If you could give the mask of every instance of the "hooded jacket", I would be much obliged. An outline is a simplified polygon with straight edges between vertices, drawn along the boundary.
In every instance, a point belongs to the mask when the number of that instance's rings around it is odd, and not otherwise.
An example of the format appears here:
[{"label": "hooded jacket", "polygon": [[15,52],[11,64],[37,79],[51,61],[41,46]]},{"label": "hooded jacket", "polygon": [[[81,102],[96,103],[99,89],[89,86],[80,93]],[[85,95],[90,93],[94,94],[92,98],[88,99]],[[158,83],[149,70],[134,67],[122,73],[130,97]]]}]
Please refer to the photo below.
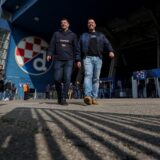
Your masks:
[{"label": "hooded jacket", "polygon": [[73,60],[80,61],[80,51],[76,34],[74,33],[70,30],[65,31],[61,30],[58,31],[53,34],[53,35],[49,46],[47,55],[53,56],[53,59],[56,60]]}]

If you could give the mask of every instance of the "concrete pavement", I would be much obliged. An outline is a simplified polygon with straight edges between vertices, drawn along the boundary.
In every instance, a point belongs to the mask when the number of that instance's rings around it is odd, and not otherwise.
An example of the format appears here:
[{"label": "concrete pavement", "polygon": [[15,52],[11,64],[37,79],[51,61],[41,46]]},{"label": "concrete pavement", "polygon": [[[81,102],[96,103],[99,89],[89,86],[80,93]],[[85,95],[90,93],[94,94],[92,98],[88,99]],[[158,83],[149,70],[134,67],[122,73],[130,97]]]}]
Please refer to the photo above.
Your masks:
[{"label": "concrete pavement", "polygon": [[9,101],[0,103],[0,160],[89,160],[126,160],[130,159],[145,160],[160,159],[160,98],[155,99],[107,99],[99,100],[99,106],[88,106],[83,103],[83,100],[69,100],[70,106],[63,106],[57,105],[56,100],[40,100],[18,101]]}]

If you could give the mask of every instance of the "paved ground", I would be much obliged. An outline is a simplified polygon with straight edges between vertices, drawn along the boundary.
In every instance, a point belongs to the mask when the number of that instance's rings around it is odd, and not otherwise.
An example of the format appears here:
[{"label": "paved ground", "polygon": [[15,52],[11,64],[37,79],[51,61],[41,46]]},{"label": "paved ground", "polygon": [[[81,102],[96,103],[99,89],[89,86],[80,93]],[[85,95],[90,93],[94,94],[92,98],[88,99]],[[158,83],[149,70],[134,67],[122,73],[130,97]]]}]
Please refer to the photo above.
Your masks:
[{"label": "paved ground", "polygon": [[100,100],[100,104],[97,106],[86,106],[82,100],[70,100],[70,106],[58,106],[55,101],[45,100],[33,101],[35,100],[25,101],[18,101],[0,102],[0,160],[151,160],[153,159],[160,160],[160,99],[106,99],[104,100]]}]

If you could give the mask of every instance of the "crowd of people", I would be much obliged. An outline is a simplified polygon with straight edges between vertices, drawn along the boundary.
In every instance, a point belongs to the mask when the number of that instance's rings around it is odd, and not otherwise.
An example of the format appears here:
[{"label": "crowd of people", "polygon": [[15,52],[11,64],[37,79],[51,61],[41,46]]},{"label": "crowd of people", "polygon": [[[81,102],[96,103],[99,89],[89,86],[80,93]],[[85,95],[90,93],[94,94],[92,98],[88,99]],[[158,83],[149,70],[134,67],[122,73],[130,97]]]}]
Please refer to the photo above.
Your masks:
[{"label": "crowd of people", "polygon": [[[26,100],[30,98],[35,98],[33,93],[31,97],[30,92],[29,84],[27,83],[22,84],[18,87],[20,88],[16,88],[14,82],[13,84],[11,80],[5,82],[2,80],[0,80],[0,100],[6,101],[10,100],[19,99]],[[144,80],[138,81],[137,92],[138,90],[138,98],[157,98],[157,94],[156,87],[154,80],[155,79],[151,79],[146,83],[146,85]],[[113,84],[113,83],[109,81],[110,82],[104,81],[100,81],[97,99],[108,98],[114,98],[118,95],[115,95],[116,90],[120,91],[121,89],[117,88],[120,86],[116,85],[114,89]],[[82,83],[77,82],[75,83],[70,83],[70,84],[66,99],[83,99],[85,95],[84,92],[84,88]],[[42,98],[49,99],[57,99],[58,97],[56,89],[55,84],[51,85],[52,84],[48,84],[46,87],[45,92],[45,97]],[[62,83],[61,84],[63,89],[64,84]],[[21,93],[20,91],[21,89]]]},{"label": "crowd of people", "polygon": [[17,88],[15,85],[11,80],[5,81],[1,79],[0,82],[0,100],[5,101],[13,100],[17,99],[26,100],[29,98],[30,91],[29,84],[27,83],[19,84],[19,85]]},{"label": "crowd of people", "polygon": [[[138,81],[138,87],[137,85],[138,93],[138,98],[144,98],[145,97],[150,98],[154,98],[158,97],[158,94],[156,88],[155,80],[153,79],[149,79],[147,83],[145,85],[145,81],[143,80]],[[146,90],[146,95],[144,94],[145,92],[145,88]]]},{"label": "crowd of people", "polygon": [[16,93],[16,89],[15,84],[10,81],[8,81],[4,82],[4,80],[0,80],[0,100],[5,100],[3,101],[12,100],[15,98]]},{"label": "crowd of people", "polygon": [[[80,99],[84,98],[84,93],[83,84],[81,84],[78,82],[74,83],[76,84],[70,83],[70,84],[67,96],[67,99]],[[109,83],[104,82],[100,82],[100,87],[98,93],[98,97],[99,99],[106,98],[113,98],[113,86]],[[56,90],[55,85],[51,85],[49,83],[46,87],[45,98],[48,99],[57,99],[57,94]],[[61,83],[63,89],[63,82],[62,84]]]}]

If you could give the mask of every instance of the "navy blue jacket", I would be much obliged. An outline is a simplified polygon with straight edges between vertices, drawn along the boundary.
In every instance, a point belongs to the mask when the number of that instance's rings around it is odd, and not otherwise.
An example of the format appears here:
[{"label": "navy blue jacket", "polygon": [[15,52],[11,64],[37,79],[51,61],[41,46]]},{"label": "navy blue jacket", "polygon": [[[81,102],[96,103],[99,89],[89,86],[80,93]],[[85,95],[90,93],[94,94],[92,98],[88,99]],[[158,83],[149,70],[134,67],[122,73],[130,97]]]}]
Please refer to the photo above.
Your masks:
[{"label": "navy blue jacket", "polygon": [[49,46],[47,55],[53,56],[53,59],[56,60],[73,60],[80,61],[80,51],[76,34],[69,30],[65,32],[62,30],[56,31],[53,35]]},{"label": "navy blue jacket", "polygon": [[[102,57],[102,54],[105,52],[110,52],[112,51],[113,53],[113,49],[112,46],[108,40],[104,35],[105,34],[99,33],[101,32],[96,32],[97,40],[97,47],[99,56]],[[90,38],[90,33],[83,33],[80,38],[79,45],[80,45],[80,49],[82,57],[83,58],[85,58],[86,54],[87,56],[89,46]]]}]

